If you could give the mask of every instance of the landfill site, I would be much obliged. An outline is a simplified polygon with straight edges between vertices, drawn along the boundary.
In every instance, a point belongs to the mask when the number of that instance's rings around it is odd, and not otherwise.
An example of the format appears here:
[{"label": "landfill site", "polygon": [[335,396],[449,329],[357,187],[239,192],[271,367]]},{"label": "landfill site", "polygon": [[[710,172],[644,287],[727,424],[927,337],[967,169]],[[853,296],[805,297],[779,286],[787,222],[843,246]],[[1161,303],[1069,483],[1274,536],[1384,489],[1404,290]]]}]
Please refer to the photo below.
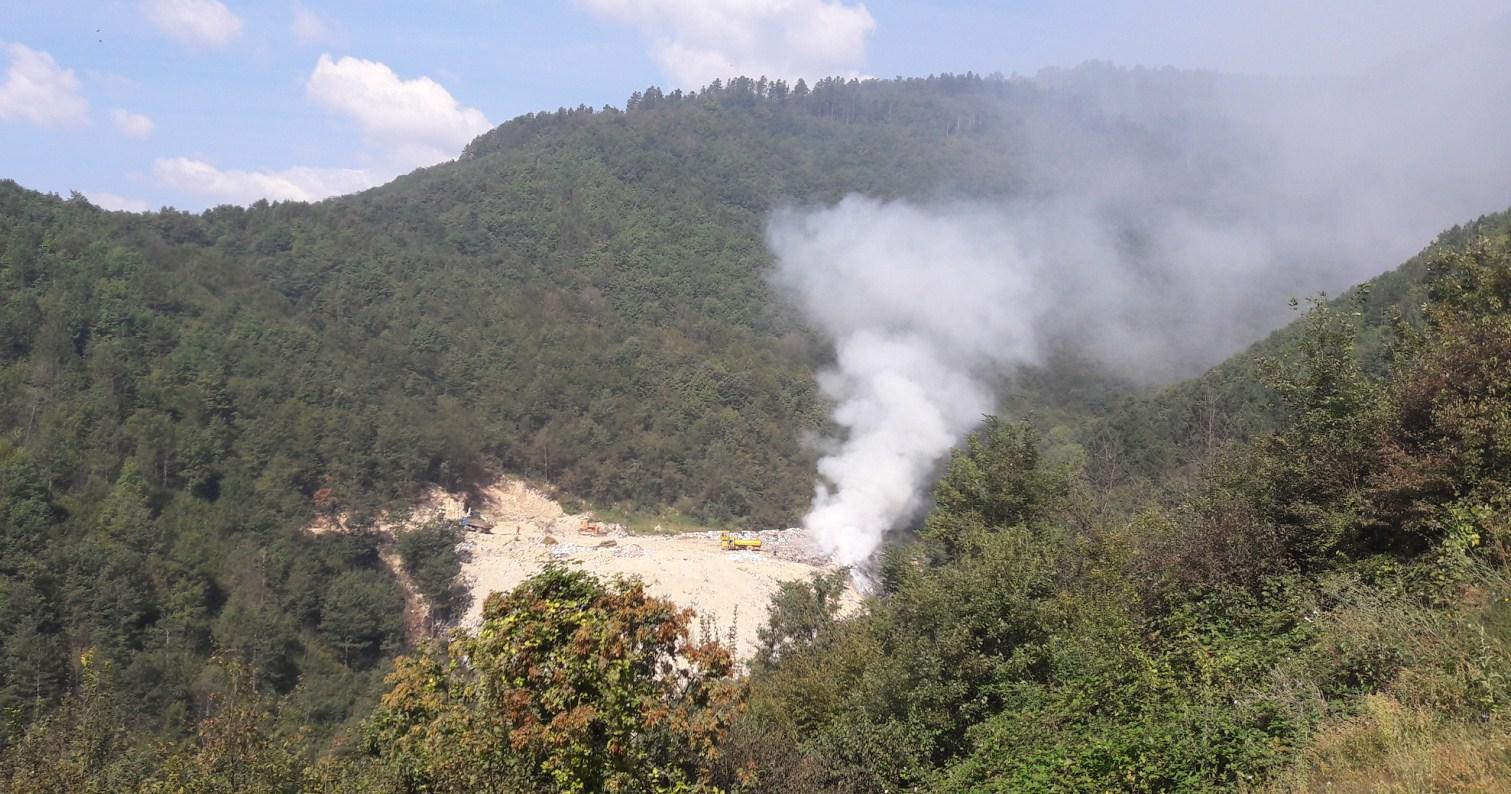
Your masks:
[{"label": "landfill site", "polygon": [[[782,582],[805,579],[831,567],[806,531],[798,528],[755,532],[698,531],[673,534],[631,534],[622,526],[597,522],[591,514],[568,514],[557,501],[520,480],[501,479],[468,495],[454,494],[432,486],[414,505],[409,519],[379,527],[384,534],[399,533],[439,517],[459,524],[465,530],[461,544],[462,576],[473,598],[469,610],[459,623],[468,631],[480,624],[483,600],[492,592],[510,590],[551,562],[580,568],[602,577],[639,577],[651,593],[697,612],[694,637],[706,626],[716,638],[727,641],[732,632],[737,658],[748,659],[757,645],[757,630],[765,621],[770,600]],[[330,521],[309,527],[315,533],[342,529],[338,523]],[[392,553],[384,555],[401,579],[406,581]],[[411,626],[424,620],[411,614]]]}]

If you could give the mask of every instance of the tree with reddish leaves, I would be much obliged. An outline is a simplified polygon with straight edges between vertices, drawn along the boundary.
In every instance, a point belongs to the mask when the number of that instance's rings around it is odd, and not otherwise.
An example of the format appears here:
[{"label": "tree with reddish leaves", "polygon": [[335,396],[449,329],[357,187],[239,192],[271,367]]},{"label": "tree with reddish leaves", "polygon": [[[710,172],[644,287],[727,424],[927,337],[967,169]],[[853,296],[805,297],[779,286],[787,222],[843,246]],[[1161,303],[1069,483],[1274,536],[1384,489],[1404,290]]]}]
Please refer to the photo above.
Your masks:
[{"label": "tree with reddish leaves", "polygon": [[603,582],[588,574],[553,565],[507,594],[492,594],[484,605],[483,623],[475,636],[454,638],[444,654],[433,649],[399,661],[381,705],[369,725],[367,747],[401,790],[436,792],[486,791],[619,792],[716,791],[713,773],[729,722],[743,707],[744,687],[734,679],[730,652],[716,643],[692,643],[689,633],[692,612],[647,594],[638,580]]}]

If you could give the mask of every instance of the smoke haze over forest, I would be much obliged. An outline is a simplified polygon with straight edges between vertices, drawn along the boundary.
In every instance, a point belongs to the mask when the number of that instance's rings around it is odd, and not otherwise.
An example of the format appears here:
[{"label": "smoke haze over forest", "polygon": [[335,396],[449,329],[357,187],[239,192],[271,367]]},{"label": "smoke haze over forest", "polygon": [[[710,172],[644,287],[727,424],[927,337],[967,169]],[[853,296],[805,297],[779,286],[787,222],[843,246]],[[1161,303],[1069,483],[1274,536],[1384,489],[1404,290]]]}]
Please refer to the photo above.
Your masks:
[{"label": "smoke haze over forest", "polygon": [[998,199],[887,201],[854,195],[832,206],[788,208],[773,215],[767,238],[778,263],[775,278],[835,346],[836,362],[820,379],[843,434],[819,463],[820,482],[808,522],[846,564],[864,563],[888,532],[908,522],[925,504],[925,489],[943,456],[994,406],[993,383],[1059,348],[1087,356],[1117,375],[1148,385],[1195,374],[1277,326],[1287,318],[1287,298],[1340,290],[1419,250],[1441,227],[1507,204],[1511,151],[1501,142],[1511,123],[1509,59],[1491,30],[1351,78],[1300,80],[1090,66],[1042,72],[1031,82],[1056,98],[1010,121],[1000,139],[1024,165],[1021,188]]}]

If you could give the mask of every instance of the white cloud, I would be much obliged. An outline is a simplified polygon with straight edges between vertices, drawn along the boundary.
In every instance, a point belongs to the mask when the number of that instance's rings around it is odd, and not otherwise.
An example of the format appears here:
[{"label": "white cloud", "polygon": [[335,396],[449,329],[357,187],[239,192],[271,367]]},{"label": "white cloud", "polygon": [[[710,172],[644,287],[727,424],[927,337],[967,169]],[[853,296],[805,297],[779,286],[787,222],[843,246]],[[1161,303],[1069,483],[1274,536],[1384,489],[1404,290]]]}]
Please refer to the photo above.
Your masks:
[{"label": "white cloud", "polygon": [[134,212],[147,212],[151,209],[146,201],[139,199],[120,195],[104,191],[87,191],[86,195],[90,202],[106,210]]},{"label": "white cloud", "polygon": [[60,67],[50,54],[17,43],[4,47],[11,60],[4,83],[0,83],[0,120],[21,119],[46,127],[82,124],[88,122],[88,103],[80,93],[80,82],[72,70]]},{"label": "white cloud", "polygon": [[247,204],[259,199],[311,201],[364,189],[381,181],[371,172],[360,169],[322,168],[298,166],[274,171],[223,170],[203,161],[182,157],[157,159],[152,172],[159,182],[176,189],[228,203]]},{"label": "white cloud", "polygon": [[241,33],[243,21],[218,0],[142,0],[140,7],[144,15],[153,25],[170,38],[184,45],[194,47],[216,47],[225,45]]},{"label": "white cloud", "polygon": [[118,132],[127,137],[134,138],[144,138],[150,135],[154,131],[155,125],[151,118],[145,115],[118,108],[111,112],[112,121]]},{"label": "white cloud", "polygon": [[187,157],[160,158],[154,162],[153,176],[162,185],[219,202],[246,204],[260,199],[312,201],[369,188],[407,170],[455,157],[466,143],[491,126],[479,110],[461,105],[444,87],[427,77],[402,80],[385,64],[348,57],[337,60],[322,54],[305,86],[311,101],[354,119],[377,151],[366,153],[373,167],[357,169],[298,166],[275,170],[222,169],[205,161]]},{"label": "white cloud", "polygon": [[786,78],[855,75],[865,60],[866,39],[876,23],[863,3],[851,3],[846,0],[578,0],[595,13],[632,25],[653,38],[651,53],[661,69],[681,86],[698,87],[714,80],[736,76]]},{"label": "white cloud", "polygon": [[479,110],[461,105],[441,84],[423,76],[408,80],[402,79],[383,63],[347,57],[336,60],[322,53],[307,83],[307,94],[316,103],[355,119],[366,136],[386,149],[396,165],[407,167],[426,165],[455,157],[470,140],[490,128],[490,123]]},{"label": "white cloud", "polygon": [[299,2],[294,2],[291,9],[290,33],[296,41],[305,44],[315,44],[328,41],[332,38],[334,25],[324,16],[311,10]]}]

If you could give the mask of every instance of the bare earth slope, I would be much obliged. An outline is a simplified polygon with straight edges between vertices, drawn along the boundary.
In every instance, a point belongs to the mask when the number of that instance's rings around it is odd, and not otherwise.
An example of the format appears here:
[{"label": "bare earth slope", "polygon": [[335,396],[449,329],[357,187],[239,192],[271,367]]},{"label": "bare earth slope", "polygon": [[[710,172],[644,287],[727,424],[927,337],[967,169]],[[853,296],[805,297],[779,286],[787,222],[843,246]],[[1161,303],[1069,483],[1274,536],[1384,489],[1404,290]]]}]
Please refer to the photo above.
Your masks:
[{"label": "bare earth slope", "polygon": [[[737,658],[748,659],[756,646],[756,631],[765,621],[770,600],[782,582],[809,578],[815,572],[834,569],[819,558],[805,532],[797,529],[762,532],[762,551],[721,551],[718,531],[635,537],[617,529],[600,536],[580,533],[586,514],[568,515],[555,500],[519,480],[499,479],[470,498],[431,487],[415,504],[408,520],[383,523],[380,532],[401,532],[439,516],[455,521],[472,509],[493,525],[490,533],[468,531],[462,545],[462,576],[474,598],[461,625],[470,630],[480,623],[482,603],[491,592],[508,591],[551,562],[578,567],[602,577],[639,576],[650,592],[696,611],[701,620],[710,621],[718,639],[725,640],[733,627]],[[339,530],[339,524],[326,520],[309,527],[312,532]]]}]

